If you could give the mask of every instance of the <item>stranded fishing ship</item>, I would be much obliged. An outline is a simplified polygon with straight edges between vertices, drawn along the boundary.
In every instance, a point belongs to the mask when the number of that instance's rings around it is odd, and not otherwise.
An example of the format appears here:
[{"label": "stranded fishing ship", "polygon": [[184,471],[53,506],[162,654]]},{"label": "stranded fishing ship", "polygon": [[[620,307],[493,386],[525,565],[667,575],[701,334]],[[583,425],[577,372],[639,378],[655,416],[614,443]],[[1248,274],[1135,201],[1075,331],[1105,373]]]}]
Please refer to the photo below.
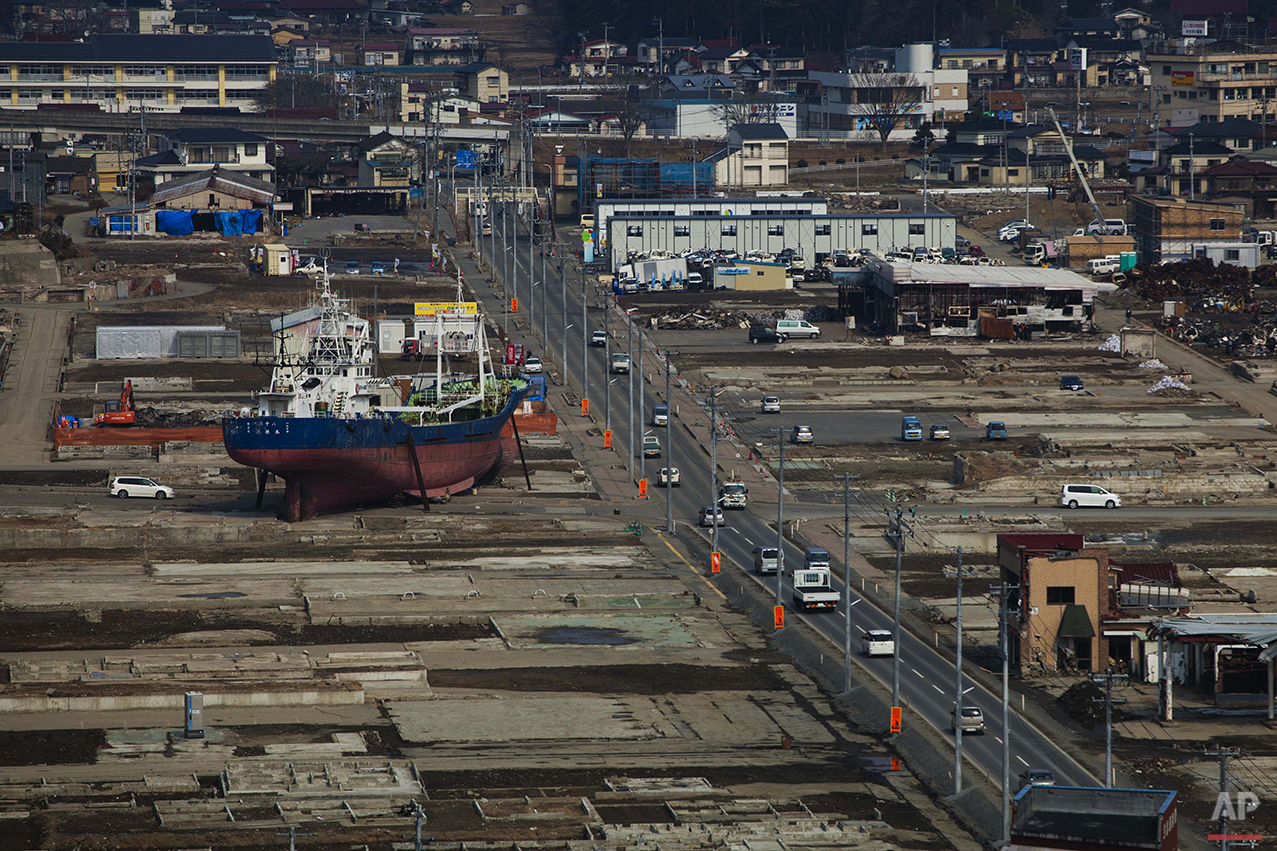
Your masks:
[{"label": "stranded fishing ship", "polygon": [[[374,352],[367,321],[350,311],[348,301],[333,295],[326,270],[317,283],[317,303],[301,317],[304,333],[289,335],[280,320],[270,388],[257,394],[250,416],[228,417],[222,422],[226,452],[236,461],[285,479],[285,516],[289,521],[305,520],[319,513],[345,509],[405,492],[424,499],[463,491],[495,471],[516,445],[503,435],[504,427],[528,389],[527,380],[499,377],[493,370],[481,314],[462,302],[459,280],[457,313],[448,315],[454,329],[458,313],[473,319],[473,334],[444,333],[445,311],[437,314],[435,373],[374,378]],[[478,365],[474,375],[447,372],[450,356],[474,354]],[[266,477],[259,473],[259,504]]]}]

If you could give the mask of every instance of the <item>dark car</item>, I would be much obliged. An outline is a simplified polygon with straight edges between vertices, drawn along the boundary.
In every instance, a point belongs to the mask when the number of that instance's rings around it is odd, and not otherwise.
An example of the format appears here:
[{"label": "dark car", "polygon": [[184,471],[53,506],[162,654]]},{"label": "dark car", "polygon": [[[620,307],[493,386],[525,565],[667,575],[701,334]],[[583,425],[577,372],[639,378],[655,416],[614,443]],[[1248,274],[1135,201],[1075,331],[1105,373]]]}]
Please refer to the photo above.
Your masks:
[{"label": "dark car", "polygon": [[751,326],[749,330],[749,342],[753,344],[762,343],[781,343],[787,341],[787,334],[777,332],[775,329],[764,326]]},{"label": "dark car", "polygon": [[1060,380],[1060,389],[1070,391],[1082,391],[1084,387],[1083,383],[1077,375],[1064,375]]},{"label": "dark car", "polygon": [[981,247],[977,245],[970,245],[966,253],[970,256],[979,258],[985,256],[985,253]]}]

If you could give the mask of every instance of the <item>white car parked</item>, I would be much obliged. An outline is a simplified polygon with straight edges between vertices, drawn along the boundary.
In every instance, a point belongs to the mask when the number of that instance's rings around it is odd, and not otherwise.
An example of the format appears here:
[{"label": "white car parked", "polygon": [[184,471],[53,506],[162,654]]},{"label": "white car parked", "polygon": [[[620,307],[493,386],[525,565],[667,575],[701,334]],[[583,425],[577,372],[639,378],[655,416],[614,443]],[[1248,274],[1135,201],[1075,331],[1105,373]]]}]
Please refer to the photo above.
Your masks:
[{"label": "white car parked", "polygon": [[162,500],[175,497],[175,492],[172,488],[159,484],[148,478],[123,476],[113,478],[110,483],[110,494],[121,499],[132,497],[151,498]]}]

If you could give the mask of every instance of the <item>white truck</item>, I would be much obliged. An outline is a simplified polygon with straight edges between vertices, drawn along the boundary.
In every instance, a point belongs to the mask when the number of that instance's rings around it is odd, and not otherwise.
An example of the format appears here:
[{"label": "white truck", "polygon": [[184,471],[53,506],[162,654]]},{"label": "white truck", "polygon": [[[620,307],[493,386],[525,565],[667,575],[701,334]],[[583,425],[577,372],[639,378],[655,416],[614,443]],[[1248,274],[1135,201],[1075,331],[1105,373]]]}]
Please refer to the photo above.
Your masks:
[{"label": "white truck", "polygon": [[733,509],[744,510],[747,506],[747,496],[748,490],[740,480],[730,479],[723,484],[720,489],[720,503],[725,510]]},{"label": "white truck", "polygon": [[832,587],[830,571],[828,567],[808,567],[796,569],[793,574],[793,603],[801,612],[813,609],[835,609],[840,601],[840,593]]},{"label": "white truck", "polygon": [[1046,262],[1058,262],[1059,258],[1058,252],[1055,242],[1050,240],[1033,243],[1025,247],[1023,255],[1024,264],[1030,266],[1040,266]]},{"label": "white truck", "polygon": [[614,374],[629,374],[631,365],[629,355],[624,353],[614,353],[611,357],[610,372]]},{"label": "white truck", "polygon": [[634,281],[636,289],[649,290],[658,290],[668,287],[672,289],[683,289],[688,280],[688,267],[686,258],[664,258],[649,260],[639,260],[617,267],[616,274],[619,281]]},{"label": "white truck", "polygon": [[1086,262],[1086,272],[1093,276],[1099,276],[1112,274],[1118,272],[1121,266],[1121,259],[1120,255],[1107,255],[1106,257],[1093,259]]}]

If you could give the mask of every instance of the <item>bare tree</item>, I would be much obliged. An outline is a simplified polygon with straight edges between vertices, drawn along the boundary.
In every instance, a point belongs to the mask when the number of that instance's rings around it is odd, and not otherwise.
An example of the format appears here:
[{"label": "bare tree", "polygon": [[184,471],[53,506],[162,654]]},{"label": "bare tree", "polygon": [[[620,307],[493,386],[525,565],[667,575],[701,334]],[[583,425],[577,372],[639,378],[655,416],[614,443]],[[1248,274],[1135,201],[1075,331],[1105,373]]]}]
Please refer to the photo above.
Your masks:
[{"label": "bare tree", "polygon": [[852,79],[855,102],[850,105],[851,115],[863,117],[868,125],[879,134],[881,144],[886,143],[890,135],[907,116],[916,113],[924,98],[924,83],[912,74],[886,72],[855,75]]},{"label": "bare tree", "polygon": [[772,123],[776,121],[776,105],[774,100],[762,97],[756,94],[732,97],[715,103],[714,112],[726,129],[741,124],[753,124]]},{"label": "bare tree", "polygon": [[655,111],[646,89],[649,81],[644,79],[641,83],[628,77],[611,77],[602,95],[599,107],[606,113],[610,113],[616,120],[618,129],[624,141],[626,157],[630,157],[632,140],[653,118]]}]

